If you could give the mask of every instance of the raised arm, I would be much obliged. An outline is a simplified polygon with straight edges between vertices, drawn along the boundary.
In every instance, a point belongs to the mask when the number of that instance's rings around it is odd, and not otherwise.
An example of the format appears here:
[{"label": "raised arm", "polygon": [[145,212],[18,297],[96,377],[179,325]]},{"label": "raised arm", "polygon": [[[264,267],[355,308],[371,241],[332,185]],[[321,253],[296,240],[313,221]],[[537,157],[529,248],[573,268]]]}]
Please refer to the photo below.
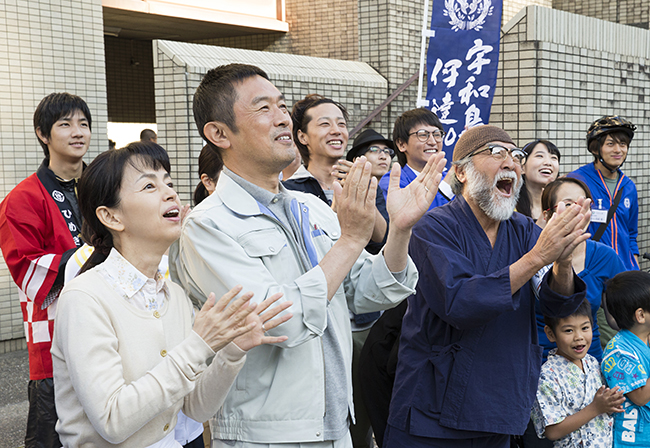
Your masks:
[{"label": "raised arm", "polygon": [[327,299],[331,300],[359,257],[372,235],[376,213],[375,198],[377,187],[377,180],[371,176],[371,165],[363,156],[356,159],[352,165],[343,186],[336,184],[334,189],[335,193],[336,211],[341,230],[341,236],[319,263],[327,281]]},{"label": "raised arm", "polygon": [[408,256],[408,247],[413,227],[427,211],[437,193],[439,184],[442,178],[442,171],[446,163],[443,152],[439,152],[430,157],[422,171],[413,182],[403,188],[399,188],[401,169],[398,163],[393,164],[390,174],[390,181],[386,205],[391,224],[385,248],[383,252],[386,263],[391,272],[399,272],[406,268]]}]

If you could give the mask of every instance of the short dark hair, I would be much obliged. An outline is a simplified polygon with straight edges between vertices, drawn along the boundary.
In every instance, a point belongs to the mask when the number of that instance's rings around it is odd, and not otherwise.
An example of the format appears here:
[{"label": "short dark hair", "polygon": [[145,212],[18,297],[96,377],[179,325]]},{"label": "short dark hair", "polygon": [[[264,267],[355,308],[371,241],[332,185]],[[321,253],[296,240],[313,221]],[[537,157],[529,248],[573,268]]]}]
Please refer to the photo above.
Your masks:
[{"label": "short dark hair", "polygon": [[412,128],[418,125],[428,125],[437,127],[444,132],[443,126],[436,114],[425,108],[417,108],[405,112],[395,121],[392,137],[395,144],[395,150],[398,161],[403,168],[407,163],[406,155],[398,149],[400,142],[407,143],[409,138],[409,133]]},{"label": "short dark hair", "polygon": [[[78,110],[84,115],[88,122],[88,126],[91,131],[92,119],[90,111],[86,103],[81,97],[65,92],[59,93],[52,93],[41,100],[36,109],[33,117],[34,131],[40,130],[41,134],[45,137],[49,139],[51,135],[51,130],[54,124],[63,117],[68,117]],[[46,158],[50,158],[49,147],[36,135],[43,149]]]},{"label": "short dark hair", "polygon": [[593,317],[591,305],[587,299],[585,298],[580,304],[578,308],[572,313],[566,316],[562,317],[558,317],[544,316],[544,321],[546,325],[550,327],[554,334],[561,321],[561,320],[574,316],[587,316],[593,327]]},{"label": "short dark hair", "polygon": [[208,71],[203,78],[196,91],[193,100],[193,115],[201,137],[216,151],[221,150],[205,137],[204,130],[205,125],[213,120],[223,123],[234,133],[239,132],[236,122],[234,107],[237,97],[236,85],[252,77],[259,76],[268,80],[268,75],[261,68],[251,65],[234,63],[217,67]]},{"label": "short dark hair", "polygon": [[588,144],[588,148],[589,152],[593,155],[596,161],[600,160],[599,159],[599,154],[608,136],[611,136],[616,143],[620,144],[624,144],[628,147],[631,142],[631,139],[628,133],[620,130],[616,131],[608,132],[602,134],[595,138]]},{"label": "short dark hair", "polygon": [[[220,153],[208,145],[205,145],[202,149],[198,161],[198,170],[199,178],[202,174],[206,174],[211,180],[216,181],[223,167],[223,162]],[[193,195],[195,205],[197,205],[210,195],[202,181],[199,181]]]},{"label": "short dark hair", "polygon": [[557,146],[552,142],[548,140],[544,139],[536,139],[521,147],[529,156],[534,149],[537,145],[541,143],[545,145],[548,151],[551,155],[555,155],[558,159],[558,163],[561,159],[561,154]]},{"label": "short dark hair", "polygon": [[141,131],[140,136],[140,140],[143,141],[153,141],[153,139],[158,138],[156,134],[153,130],[149,129],[145,129]]},{"label": "short dark hair", "polygon": [[293,123],[293,139],[301,155],[305,167],[307,167],[310,159],[309,154],[309,149],[299,141],[297,132],[299,130],[306,134],[308,124],[312,118],[307,112],[310,109],[318,106],[322,104],[333,104],[340,109],[346,122],[350,119],[346,108],[340,103],[331,99],[318,94],[309,94],[303,99],[295,103],[292,110],[291,115]]},{"label": "short dark hair", "polygon": [[555,207],[557,203],[557,191],[561,185],[568,183],[572,183],[582,188],[585,193],[585,199],[593,199],[588,186],[580,179],[567,177],[561,177],[547,184],[543,191],[541,201],[542,213],[550,212],[547,220],[555,213]]},{"label": "short dark hair", "polygon": [[646,311],[650,312],[650,272],[633,270],[619,273],[607,282],[605,294],[607,309],[615,320],[619,328],[629,330],[637,323],[635,316],[636,310],[640,308]]},{"label": "short dark hair", "polygon": [[163,168],[169,173],[171,169],[170,162],[167,152],[160,146],[152,142],[134,142],[121,149],[109,150],[102,153],[93,160],[84,171],[79,181],[78,194],[79,206],[83,217],[82,232],[83,240],[94,247],[94,251],[82,268],[82,273],[104,261],[113,246],[112,234],[102,223],[96,215],[96,209],[102,205],[111,208],[118,205],[120,201],[121,185],[125,169],[128,164],[138,168],[143,166],[157,170]]}]

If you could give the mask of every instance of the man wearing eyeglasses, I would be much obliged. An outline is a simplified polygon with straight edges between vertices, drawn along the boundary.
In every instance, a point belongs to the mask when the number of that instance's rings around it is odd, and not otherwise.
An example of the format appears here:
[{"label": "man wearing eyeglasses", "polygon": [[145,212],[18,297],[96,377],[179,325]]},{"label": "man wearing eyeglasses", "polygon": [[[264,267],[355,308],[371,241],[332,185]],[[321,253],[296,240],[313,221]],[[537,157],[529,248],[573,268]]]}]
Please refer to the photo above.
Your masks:
[{"label": "man wearing eyeglasses", "polygon": [[[442,124],[436,115],[428,109],[419,108],[404,112],[395,122],[392,138],[395,143],[397,159],[402,168],[400,182],[402,188],[412,182],[423,169],[431,155],[443,150],[443,138],[445,134]],[[443,180],[440,184],[438,193],[429,209],[448,203],[454,196],[450,185]],[[390,174],[385,174],[379,184],[386,198],[390,179]]]},{"label": "man wearing eyeglasses", "polygon": [[535,323],[535,297],[529,279],[544,266],[553,262],[553,268],[544,278],[539,294],[540,304],[545,315],[562,317],[572,313],[585,298],[585,286],[571,268],[571,252],[575,246],[589,237],[583,230],[590,219],[590,202],[583,198],[569,207],[562,206],[542,231],[532,220],[514,211],[521,184],[521,167],[526,155],[501,128],[487,125],[468,129],[454,147],[453,159],[457,179],[455,199],[448,205],[429,212],[414,226],[409,251],[421,274],[415,294],[408,299],[408,310],[404,316],[397,371],[384,447],[477,447],[510,448],[510,435],[523,433],[528,423],[538,381],[541,355]]}]

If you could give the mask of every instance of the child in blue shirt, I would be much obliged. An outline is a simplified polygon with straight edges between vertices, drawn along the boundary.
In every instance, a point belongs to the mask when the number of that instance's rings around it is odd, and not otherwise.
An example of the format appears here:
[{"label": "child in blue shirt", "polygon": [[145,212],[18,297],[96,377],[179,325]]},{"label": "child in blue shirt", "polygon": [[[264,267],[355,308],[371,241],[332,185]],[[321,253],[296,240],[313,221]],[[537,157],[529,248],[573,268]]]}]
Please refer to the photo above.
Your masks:
[{"label": "child in blue shirt", "polygon": [[650,372],[650,349],[647,344],[650,334],[650,273],[642,271],[627,271],[617,275],[607,283],[606,307],[621,330],[607,345],[603,356],[602,371],[609,387],[619,386],[625,395],[623,406],[624,412],[614,416],[613,447],[641,446],[650,447],[650,382],[648,372]]},{"label": "child in blue shirt", "polygon": [[588,353],[592,340],[593,320],[590,303],[586,299],[573,314],[563,318],[550,318],[545,316],[546,325],[544,329],[549,340],[558,346],[549,352],[548,360],[542,365],[536,399],[531,416],[538,436],[547,438],[554,441],[554,448],[586,447],[599,448],[610,448],[612,443],[612,420],[608,413],[621,412],[623,397],[621,390],[607,388],[603,384],[598,361]]}]

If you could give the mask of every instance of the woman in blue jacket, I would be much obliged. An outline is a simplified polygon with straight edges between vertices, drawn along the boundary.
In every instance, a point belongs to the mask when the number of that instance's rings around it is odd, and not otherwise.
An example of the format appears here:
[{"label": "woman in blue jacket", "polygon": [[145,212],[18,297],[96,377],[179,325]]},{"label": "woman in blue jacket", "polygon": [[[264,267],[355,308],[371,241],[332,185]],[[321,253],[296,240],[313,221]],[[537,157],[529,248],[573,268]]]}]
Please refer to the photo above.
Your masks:
[{"label": "woman in blue jacket", "polygon": [[[617,274],[626,270],[625,266],[612,248],[599,242],[590,239],[577,246],[572,255],[572,264],[575,272],[587,284],[587,299],[591,305],[593,321],[593,336],[589,354],[596,358],[600,363],[602,359],[602,350],[597,315],[598,310],[601,306],[605,282]],[[551,218],[560,202],[570,205],[580,197],[592,198],[587,186],[579,179],[563,177],[547,185],[542,196],[542,206],[547,220]],[[555,343],[550,342],[544,331],[544,319],[538,303],[536,305],[536,317],[538,329],[539,343],[544,349],[543,356],[545,360],[549,350],[556,347]]]}]

